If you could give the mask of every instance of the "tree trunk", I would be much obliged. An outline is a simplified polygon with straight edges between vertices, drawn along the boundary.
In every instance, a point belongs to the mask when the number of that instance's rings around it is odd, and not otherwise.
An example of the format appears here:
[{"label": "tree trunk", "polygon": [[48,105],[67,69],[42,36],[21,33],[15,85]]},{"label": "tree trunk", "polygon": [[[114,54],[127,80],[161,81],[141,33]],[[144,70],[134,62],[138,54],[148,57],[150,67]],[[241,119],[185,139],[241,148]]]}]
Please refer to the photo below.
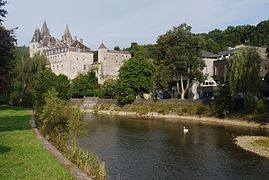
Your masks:
[{"label": "tree trunk", "polygon": [[183,77],[181,74],[181,80],[180,78],[181,84],[181,99],[185,99],[184,96],[185,98],[185,93],[186,93],[189,87],[190,81],[189,83],[189,78],[187,79],[187,83],[185,89],[184,86]]}]

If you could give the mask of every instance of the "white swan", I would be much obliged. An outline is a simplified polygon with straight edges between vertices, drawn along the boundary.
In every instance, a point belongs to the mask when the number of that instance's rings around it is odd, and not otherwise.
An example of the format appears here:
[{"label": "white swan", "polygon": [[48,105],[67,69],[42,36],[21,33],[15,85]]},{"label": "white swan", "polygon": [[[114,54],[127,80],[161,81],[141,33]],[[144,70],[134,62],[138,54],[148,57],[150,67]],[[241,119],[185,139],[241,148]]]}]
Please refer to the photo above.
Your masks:
[{"label": "white swan", "polygon": [[188,132],[188,130],[184,125],[183,130],[183,132],[186,133]]}]

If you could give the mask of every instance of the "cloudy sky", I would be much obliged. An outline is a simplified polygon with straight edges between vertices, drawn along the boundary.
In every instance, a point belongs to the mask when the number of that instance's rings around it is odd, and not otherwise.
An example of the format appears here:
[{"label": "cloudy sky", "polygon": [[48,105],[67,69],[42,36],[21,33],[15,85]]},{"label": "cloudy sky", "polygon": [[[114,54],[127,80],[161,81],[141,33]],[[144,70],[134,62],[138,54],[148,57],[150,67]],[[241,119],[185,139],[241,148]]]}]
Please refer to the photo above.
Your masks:
[{"label": "cloudy sky", "polygon": [[41,26],[45,19],[52,35],[58,38],[62,36],[66,25],[68,24],[72,35],[84,39],[85,44],[96,50],[102,41],[110,48],[115,46],[129,47],[131,42],[135,41],[141,44],[155,43],[158,36],[165,33],[168,30],[185,22],[193,27],[193,32],[207,32],[216,28],[222,29],[229,25],[256,24],[261,21],[269,19],[269,0],[104,0],[100,1],[96,0],[9,0],[6,7],[8,14],[4,25],[10,28],[18,27],[16,34],[19,45],[28,45],[36,28]]}]

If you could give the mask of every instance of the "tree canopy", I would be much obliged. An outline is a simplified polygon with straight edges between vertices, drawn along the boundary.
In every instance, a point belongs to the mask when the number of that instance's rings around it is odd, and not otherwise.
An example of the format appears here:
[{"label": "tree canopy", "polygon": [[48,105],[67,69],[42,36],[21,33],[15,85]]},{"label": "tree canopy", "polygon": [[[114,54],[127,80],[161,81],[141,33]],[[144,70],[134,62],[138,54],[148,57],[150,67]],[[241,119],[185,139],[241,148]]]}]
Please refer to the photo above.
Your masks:
[{"label": "tree canopy", "polygon": [[[205,65],[201,58],[201,54],[200,50],[201,48],[201,44],[200,39],[195,36],[191,31],[191,27],[186,24],[181,24],[181,25],[170,30],[165,34],[160,36],[157,42],[157,50],[158,52],[157,57],[158,61],[162,68],[159,70],[166,71],[160,74],[170,74],[169,78],[161,79],[160,75],[160,83],[164,84],[168,84],[169,82],[176,81],[177,83],[177,90],[183,100],[185,93],[189,87],[190,81],[195,78],[201,80],[203,76],[202,74],[202,70]],[[186,80],[186,84],[184,85],[183,80]],[[163,83],[162,80],[168,81]],[[163,84],[159,86],[164,86]]]},{"label": "tree canopy", "polygon": [[3,25],[3,18],[6,17],[7,11],[3,8],[6,4],[6,1],[0,0],[0,103],[6,103],[8,95],[9,84],[10,78],[9,74],[10,68],[10,64],[13,57],[13,51],[16,41],[13,30],[7,30]]},{"label": "tree canopy", "polygon": [[247,106],[247,104],[246,100],[250,97],[258,96],[259,94],[260,82],[260,78],[259,74],[261,67],[261,58],[257,52],[255,48],[242,48],[231,57],[228,61],[228,65],[226,66],[225,75],[225,83],[227,86],[230,92],[232,97],[235,98],[238,96],[238,93],[241,93],[245,102],[245,106]]},{"label": "tree canopy", "polygon": [[81,74],[76,77],[76,78],[72,80],[71,87],[71,93],[72,97],[75,97],[80,98],[86,96],[94,96],[96,92],[97,87],[99,86],[97,82],[97,78],[96,77],[95,72],[91,71],[89,73],[85,75]]},{"label": "tree canopy", "polygon": [[155,84],[155,76],[156,78],[157,67],[152,59],[148,59],[143,57],[136,57],[138,58],[133,57],[127,61],[125,61],[123,65],[120,69],[119,78],[119,91],[118,98],[120,102],[120,103],[124,104],[127,102],[134,100],[135,96],[137,95],[141,95],[144,93],[148,93],[152,92],[153,89]]}]

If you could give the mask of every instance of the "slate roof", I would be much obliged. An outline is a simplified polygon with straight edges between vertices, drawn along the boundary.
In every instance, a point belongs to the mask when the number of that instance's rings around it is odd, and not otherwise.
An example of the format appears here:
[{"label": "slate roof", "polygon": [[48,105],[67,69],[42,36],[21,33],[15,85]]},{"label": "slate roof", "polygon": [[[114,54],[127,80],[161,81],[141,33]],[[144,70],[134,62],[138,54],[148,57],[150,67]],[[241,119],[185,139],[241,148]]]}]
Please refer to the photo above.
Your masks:
[{"label": "slate roof", "polygon": [[49,36],[50,34],[49,35],[49,30],[47,26],[46,21],[44,21],[44,22],[41,29],[41,36],[42,40],[45,36]]},{"label": "slate roof", "polygon": [[202,56],[202,57],[209,58],[215,58],[220,57],[218,55],[210,52],[209,51],[201,50]]},{"label": "slate roof", "polygon": [[41,38],[41,34],[39,28],[36,28],[36,29],[32,38],[31,42],[40,42]]},{"label": "slate roof", "polygon": [[230,50],[222,51],[217,54],[220,56],[225,56],[230,54],[234,54],[238,49],[232,49]]},{"label": "slate roof", "polygon": [[100,47],[97,49],[109,49],[103,44],[105,43],[101,43]]}]

